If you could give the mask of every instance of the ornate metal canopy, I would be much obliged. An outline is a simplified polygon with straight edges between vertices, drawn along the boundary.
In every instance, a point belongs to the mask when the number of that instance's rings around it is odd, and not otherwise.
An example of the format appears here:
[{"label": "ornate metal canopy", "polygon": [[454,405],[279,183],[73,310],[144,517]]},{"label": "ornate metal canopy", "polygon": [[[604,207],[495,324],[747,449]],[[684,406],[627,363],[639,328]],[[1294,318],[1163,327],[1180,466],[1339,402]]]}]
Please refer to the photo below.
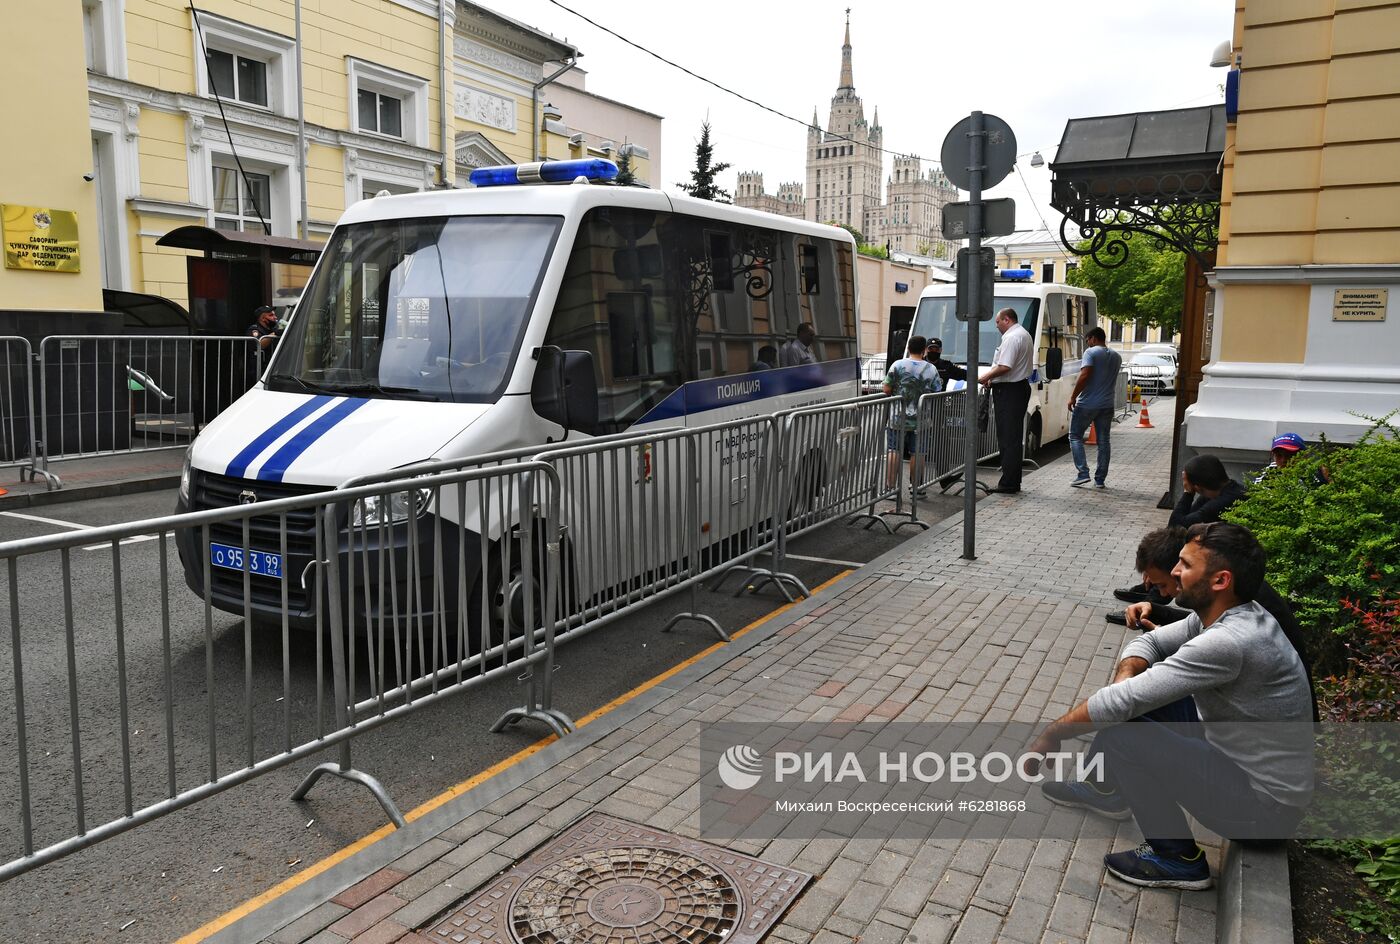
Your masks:
[{"label": "ornate metal canopy", "polygon": [[[1127,260],[1129,235],[1138,232],[1194,256],[1203,270],[1211,268],[1207,258],[1218,242],[1219,204],[1222,192],[1221,161],[1225,144],[1226,119],[1223,104],[1199,108],[1076,119],[1068,121],[1052,169],[1052,205],[1062,214],[1061,239],[1074,253],[1092,256],[1102,267],[1113,268]],[[1083,250],[1075,248],[1082,239],[1088,242]]]}]

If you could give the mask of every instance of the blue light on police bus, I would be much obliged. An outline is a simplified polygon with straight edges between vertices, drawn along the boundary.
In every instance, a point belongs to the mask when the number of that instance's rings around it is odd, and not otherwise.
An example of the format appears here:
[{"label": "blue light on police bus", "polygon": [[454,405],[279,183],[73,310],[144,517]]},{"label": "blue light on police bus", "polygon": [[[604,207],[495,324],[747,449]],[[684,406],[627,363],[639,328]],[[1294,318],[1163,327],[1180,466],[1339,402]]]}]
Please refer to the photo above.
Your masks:
[{"label": "blue light on police bus", "polygon": [[498,186],[540,182],[570,182],[580,177],[590,180],[606,181],[614,179],[619,172],[615,163],[599,158],[588,158],[575,160],[538,162],[526,164],[485,167],[473,170],[469,178],[471,183],[478,187]]},{"label": "blue light on police bus", "polygon": [[1032,280],[1035,272],[1031,269],[1022,269],[1002,269],[997,272],[997,278],[1005,280]]}]

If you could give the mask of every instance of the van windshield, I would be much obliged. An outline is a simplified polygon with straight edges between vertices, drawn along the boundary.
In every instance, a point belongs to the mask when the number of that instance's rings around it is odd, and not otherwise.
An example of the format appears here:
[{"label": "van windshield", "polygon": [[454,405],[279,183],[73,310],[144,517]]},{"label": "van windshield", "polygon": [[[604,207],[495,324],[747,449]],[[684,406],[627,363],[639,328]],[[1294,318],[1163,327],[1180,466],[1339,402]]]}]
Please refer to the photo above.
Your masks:
[{"label": "van windshield", "polygon": [[[956,319],[956,297],[949,295],[921,298],[910,333],[920,335],[928,339],[939,338],[943,343],[943,357],[954,363],[967,364],[967,323]],[[1019,322],[1034,338],[1040,303],[1038,298],[995,296],[992,308],[994,313],[1009,307],[1017,312]],[[980,364],[990,365],[1001,337],[994,321],[985,321],[980,325],[978,359]]]},{"label": "van windshield", "polygon": [[273,390],[460,402],[495,402],[509,379],[526,323],[562,223],[559,217],[481,216],[379,221],[337,228],[274,359],[266,384]]}]

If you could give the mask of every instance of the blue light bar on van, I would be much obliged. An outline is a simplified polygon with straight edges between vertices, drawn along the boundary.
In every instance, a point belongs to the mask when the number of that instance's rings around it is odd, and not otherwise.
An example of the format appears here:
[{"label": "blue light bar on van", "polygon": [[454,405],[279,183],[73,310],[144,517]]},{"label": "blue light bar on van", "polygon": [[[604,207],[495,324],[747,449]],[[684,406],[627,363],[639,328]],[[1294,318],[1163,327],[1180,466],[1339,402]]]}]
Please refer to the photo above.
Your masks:
[{"label": "blue light bar on van", "polygon": [[1032,280],[1035,272],[1031,269],[1002,269],[997,272],[996,278],[1006,280]]},{"label": "blue light bar on van", "polygon": [[500,186],[544,182],[570,182],[580,177],[590,180],[610,181],[618,175],[618,168],[614,163],[600,158],[590,158],[577,160],[536,162],[524,164],[484,167],[473,170],[470,175],[470,182],[477,187]]}]

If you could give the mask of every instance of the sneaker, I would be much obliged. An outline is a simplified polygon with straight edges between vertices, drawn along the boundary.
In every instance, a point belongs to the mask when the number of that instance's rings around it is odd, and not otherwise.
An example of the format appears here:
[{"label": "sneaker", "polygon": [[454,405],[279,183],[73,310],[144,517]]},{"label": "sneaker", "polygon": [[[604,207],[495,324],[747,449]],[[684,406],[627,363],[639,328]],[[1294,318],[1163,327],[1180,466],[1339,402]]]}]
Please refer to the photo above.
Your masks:
[{"label": "sneaker", "polygon": [[1111,819],[1121,821],[1130,818],[1132,814],[1127,802],[1116,791],[1105,793],[1089,783],[1077,781],[1047,781],[1041,784],[1042,794],[1053,803],[1058,805],[1085,809]]},{"label": "sneaker", "polygon": [[1133,586],[1115,589],[1113,592],[1114,597],[1127,603],[1142,602],[1149,599],[1149,592],[1141,584]]},{"label": "sneaker", "polygon": [[1091,481],[1090,477],[1086,474],[1077,477],[1070,483],[1071,487],[1081,487],[1088,486]]},{"label": "sneaker", "polygon": [[1149,843],[1144,842],[1134,850],[1105,855],[1104,861],[1108,872],[1121,880],[1141,887],[1204,890],[1212,887],[1213,882],[1208,863],[1201,849],[1197,847],[1194,857],[1157,854]]},{"label": "sneaker", "polygon": [[1106,483],[1102,482],[1095,482],[1094,487],[1098,489],[1106,489]]}]

